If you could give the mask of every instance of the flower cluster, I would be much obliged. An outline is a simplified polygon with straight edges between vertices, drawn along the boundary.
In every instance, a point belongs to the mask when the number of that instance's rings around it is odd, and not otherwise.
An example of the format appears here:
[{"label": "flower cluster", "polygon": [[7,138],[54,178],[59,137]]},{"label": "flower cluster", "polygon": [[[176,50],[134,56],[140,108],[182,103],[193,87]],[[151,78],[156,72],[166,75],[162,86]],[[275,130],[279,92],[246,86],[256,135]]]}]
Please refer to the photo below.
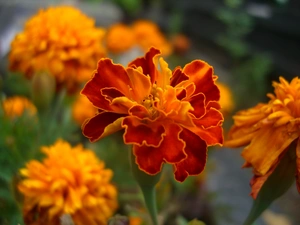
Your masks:
[{"label": "flower cluster", "polygon": [[299,137],[300,113],[300,81],[298,77],[294,78],[290,83],[280,76],[280,82],[273,82],[274,94],[268,94],[270,101],[267,103],[260,103],[254,107],[247,110],[243,110],[237,113],[234,117],[234,125],[230,130],[228,139],[225,144],[230,147],[237,147],[246,146],[242,153],[242,157],[246,160],[245,167],[253,167],[254,176],[251,182],[252,188],[252,197],[256,198],[262,186],[267,179],[273,172],[279,163],[281,158],[287,151],[293,142],[296,142],[297,172],[297,185],[300,193],[300,182],[299,178],[300,172],[300,141]]},{"label": "flower cluster", "polygon": [[106,40],[107,48],[109,52],[116,53],[121,53],[130,49],[135,46],[140,47],[145,53],[151,47],[155,47],[161,50],[163,55],[167,56],[172,53],[172,48],[170,43],[169,43],[161,32],[158,26],[154,23],[150,21],[146,20],[138,20],[130,26],[123,24],[116,24],[110,27],[107,33]]},{"label": "flower cluster", "polygon": [[79,10],[69,6],[60,6],[56,7],[51,7],[45,10],[41,10],[35,15],[27,21],[24,30],[15,37],[11,44],[11,51],[9,57],[9,66],[11,70],[20,72],[26,75],[30,79],[36,72],[47,71],[55,77],[58,87],[62,86],[66,86],[69,91],[73,91],[82,82],[90,78],[91,72],[98,60],[106,54],[104,47],[101,43],[104,37],[105,33],[104,29],[96,28],[94,20],[81,13]]},{"label": "flower cluster", "polygon": [[113,62],[109,59],[101,59],[92,79],[87,83],[82,91],[98,110],[97,115],[85,121],[82,127],[84,135],[92,141],[96,141],[119,130],[124,130],[124,143],[133,145],[133,153],[136,158],[136,162],[141,170],[149,174],[158,174],[161,170],[163,163],[168,163],[174,166],[175,178],[179,181],[184,181],[187,176],[201,173],[206,163],[207,153],[207,146],[221,144],[223,140],[222,129],[223,116],[220,112],[219,100],[220,96],[219,90],[215,83],[216,77],[213,72],[213,68],[204,61],[196,60],[186,65],[183,69],[178,67],[172,71],[168,68],[168,65],[160,55],[160,51],[152,47],[144,57],[138,58],[130,63],[126,68]]},{"label": "flower cluster", "polygon": [[26,112],[30,115],[35,115],[37,111],[36,107],[33,104],[30,100],[25,97],[19,96],[13,96],[15,97],[10,97],[3,100],[2,105],[5,115],[10,118],[18,117],[22,115],[22,114]]},{"label": "flower cluster", "polygon": [[80,225],[90,224],[91,225],[102,225],[107,224],[107,220],[113,213],[117,207],[117,193],[116,189],[110,182],[112,175],[112,171],[104,168],[104,163],[98,159],[92,151],[85,149],[80,145],[73,147],[67,142],[59,140],[53,145],[48,147],[42,147],[42,151],[48,156],[41,162],[34,160],[28,162],[25,168],[21,169],[20,171],[24,178],[19,185],[19,189],[25,196],[23,209],[25,224],[39,224],[48,225],[58,224],[63,215],[70,215],[75,224]]}]

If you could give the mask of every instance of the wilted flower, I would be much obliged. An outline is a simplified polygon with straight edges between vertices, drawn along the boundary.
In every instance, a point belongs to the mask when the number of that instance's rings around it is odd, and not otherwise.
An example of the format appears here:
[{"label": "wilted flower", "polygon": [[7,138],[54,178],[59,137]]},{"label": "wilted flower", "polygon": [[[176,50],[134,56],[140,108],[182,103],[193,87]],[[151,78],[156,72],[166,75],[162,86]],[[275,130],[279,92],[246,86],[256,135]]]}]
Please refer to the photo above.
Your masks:
[{"label": "wilted flower", "polygon": [[28,98],[21,96],[12,96],[14,97],[9,97],[3,100],[2,104],[5,115],[9,117],[10,118],[18,117],[22,115],[23,115],[24,112],[26,112],[30,115],[35,115],[37,111],[36,107],[33,104]]},{"label": "wilted flower", "polygon": [[229,138],[225,145],[232,147],[237,147],[246,146],[242,153],[242,157],[246,160],[245,167],[253,167],[254,176],[251,182],[252,188],[252,197],[256,198],[263,184],[276,168],[283,157],[293,142],[296,142],[297,168],[297,185],[300,193],[300,182],[299,178],[300,172],[300,142],[299,135],[300,113],[300,81],[298,77],[294,78],[289,84],[283,77],[279,77],[280,82],[273,82],[274,94],[267,94],[270,99],[268,103],[258,103],[255,107],[245,110],[240,111],[233,117],[234,121],[234,125],[229,132]]},{"label": "wilted flower", "polygon": [[220,93],[215,83],[216,77],[213,73],[213,68],[204,61],[196,60],[186,65],[183,69],[178,67],[172,71],[168,68],[168,65],[160,55],[160,51],[152,47],[144,57],[138,58],[130,63],[126,68],[113,62],[109,59],[101,59],[92,79],[86,84],[82,92],[98,109],[97,115],[85,121],[82,127],[84,135],[92,141],[96,141],[117,131],[124,129],[123,139],[126,144],[132,144],[136,162],[141,170],[152,175],[160,173],[163,163],[171,163],[174,167],[175,178],[179,181],[184,181],[187,176],[200,174],[205,167],[207,155],[207,146],[221,144],[223,140],[222,127],[223,117],[219,110],[220,106],[218,102]]},{"label": "wilted flower", "polygon": [[24,31],[16,35],[11,45],[11,51],[9,56],[10,68],[11,70],[20,72],[26,75],[26,77],[31,78],[35,72],[46,71],[55,76],[58,86],[66,86],[69,91],[73,91],[80,83],[89,79],[91,74],[91,70],[95,65],[100,57],[105,56],[105,50],[101,42],[102,42],[105,33],[103,29],[95,28],[95,21],[83,14],[78,10],[70,6],[60,6],[56,7],[51,7],[45,10],[41,10],[26,22]]},{"label": "wilted flower", "polygon": [[25,224],[31,224],[56,225],[60,224],[60,218],[64,215],[70,215],[76,225],[102,225],[107,224],[107,220],[113,213],[117,207],[117,194],[116,189],[110,182],[112,175],[112,171],[104,168],[104,163],[95,156],[94,152],[84,149],[82,145],[71,147],[69,143],[59,139],[54,145],[48,147],[44,146],[41,150],[48,156],[41,162],[34,160],[27,163],[25,168],[21,169],[20,171],[24,178],[19,185],[19,189],[24,195],[24,205],[23,209]]},{"label": "wilted flower", "polygon": [[85,96],[81,95],[79,95],[73,104],[72,109],[72,115],[75,121],[80,125],[87,119],[95,115],[97,111],[97,109]]}]

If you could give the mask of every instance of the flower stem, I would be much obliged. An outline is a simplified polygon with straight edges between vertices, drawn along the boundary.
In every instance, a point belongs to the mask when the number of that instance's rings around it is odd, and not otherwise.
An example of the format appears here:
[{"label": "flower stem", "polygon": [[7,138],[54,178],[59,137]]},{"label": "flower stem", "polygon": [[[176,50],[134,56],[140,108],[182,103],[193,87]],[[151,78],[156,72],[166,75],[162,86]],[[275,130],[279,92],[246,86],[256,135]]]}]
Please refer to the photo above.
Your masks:
[{"label": "flower stem", "polygon": [[143,171],[140,170],[138,166],[135,162],[135,157],[132,151],[131,153],[131,161],[130,159],[133,175],[141,188],[144,198],[145,204],[147,208],[153,223],[153,225],[158,225],[157,215],[156,196],[156,191],[155,186],[159,180],[160,178],[161,173],[155,175],[151,175],[147,174]]}]

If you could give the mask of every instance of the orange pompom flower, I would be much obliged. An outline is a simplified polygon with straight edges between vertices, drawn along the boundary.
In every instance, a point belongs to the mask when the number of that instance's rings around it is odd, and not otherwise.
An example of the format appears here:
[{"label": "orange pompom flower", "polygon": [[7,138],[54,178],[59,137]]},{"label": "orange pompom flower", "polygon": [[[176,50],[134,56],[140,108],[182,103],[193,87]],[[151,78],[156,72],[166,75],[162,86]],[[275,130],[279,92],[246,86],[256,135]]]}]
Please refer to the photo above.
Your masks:
[{"label": "orange pompom flower", "polygon": [[85,15],[77,9],[69,6],[52,7],[40,11],[26,22],[24,31],[16,35],[11,44],[11,51],[9,55],[9,66],[11,70],[20,72],[26,75],[29,79],[37,72],[46,71],[53,75],[56,79],[58,87],[65,85],[70,92],[77,88],[80,83],[87,81],[90,77],[90,72],[97,62],[99,58],[104,57],[106,53],[104,47],[101,42],[103,41],[105,33],[103,29],[95,27],[95,21]]},{"label": "orange pompom flower", "polygon": [[75,121],[80,125],[87,119],[95,115],[97,111],[97,107],[96,109],[93,104],[84,96],[83,95],[79,95],[73,104],[72,109],[72,115]]},{"label": "orange pompom flower", "polygon": [[114,212],[117,207],[117,193],[116,189],[110,182],[113,172],[109,169],[105,169],[102,161],[97,158],[91,150],[84,149],[82,145],[78,145],[73,147],[67,142],[59,140],[53,145],[48,147],[44,146],[41,150],[48,156],[41,162],[33,160],[26,164],[26,168],[21,169],[20,171],[24,178],[19,184],[19,189],[24,195],[24,205],[23,209],[25,224],[59,225],[61,217],[69,214],[76,225],[103,225],[107,224],[108,219]]},{"label": "orange pompom flower", "polygon": [[223,114],[225,118],[233,111],[234,107],[235,107],[233,98],[231,90],[226,84],[219,82],[217,82],[217,85],[220,91],[220,99],[221,111]]},{"label": "orange pompom flower", "polygon": [[14,97],[10,97],[3,100],[2,104],[5,115],[10,118],[20,117],[23,113],[27,112],[28,114],[32,116],[36,114],[37,110],[35,106],[28,98],[21,96],[12,96]]},{"label": "orange pompom flower", "polygon": [[[246,160],[245,167],[253,167],[254,176],[251,182],[252,188],[251,196],[255,199],[266,180],[274,171],[283,157],[287,152],[292,143],[296,141],[297,173],[297,178],[300,174],[300,141],[299,137],[300,113],[300,81],[298,77],[294,78],[289,84],[283,77],[279,77],[280,82],[273,82],[274,94],[267,94],[270,99],[268,103],[258,103],[255,107],[245,110],[240,111],[233,117],[234,121],[234,125],[229,132],[229,138],[225,144],[230,147],[237,147],[246,146],[242,153],[242,157]],[[297,181],[298,189],[300,193],[300,179],[298,177]]]},{"label": "orange pompom flower", "polygon": [[84,135],[92,141],[96,141],[117,131],[124,129],[123,139],[126,144],[132,144],[136,162],[140,170],[152,175],[159,173],[164,162],[174,165],[175,178],[179,181],[183,181],[190,175],[200,174],[205,167],[207,155],[207,146],[223,143],[222,127],[223,117],[219,110],[220,106],[218,102],[220,94],[215,82],[217,78],[213,73],[213,68],[204,61],[196,60],[186,65],[183,69],[178,67],[171,71],[157,49],[151,48],[144,57],[138,58],[130,63],[126,68],[113,62],[109,59],[101,59],[92,79],[87,82],[82,92],[98,109],[97,115],[85,121],[82,127]]}]

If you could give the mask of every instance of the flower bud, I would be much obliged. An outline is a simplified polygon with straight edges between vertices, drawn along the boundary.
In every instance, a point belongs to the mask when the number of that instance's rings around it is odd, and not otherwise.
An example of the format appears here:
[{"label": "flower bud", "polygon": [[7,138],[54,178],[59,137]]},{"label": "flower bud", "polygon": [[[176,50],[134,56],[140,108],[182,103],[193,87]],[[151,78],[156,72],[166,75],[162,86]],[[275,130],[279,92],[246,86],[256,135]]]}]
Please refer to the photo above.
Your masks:
[{"label": "flower bud", "polygon": [[41,71],[43,72],[38,72],[33,75],[31,82],[31,94],[32,100],[36,106],[39,110],[44,110],[48,108],[52,101],[55,93],[56,83],[55,84],[55,79],[52,75],[45,71]]}]

